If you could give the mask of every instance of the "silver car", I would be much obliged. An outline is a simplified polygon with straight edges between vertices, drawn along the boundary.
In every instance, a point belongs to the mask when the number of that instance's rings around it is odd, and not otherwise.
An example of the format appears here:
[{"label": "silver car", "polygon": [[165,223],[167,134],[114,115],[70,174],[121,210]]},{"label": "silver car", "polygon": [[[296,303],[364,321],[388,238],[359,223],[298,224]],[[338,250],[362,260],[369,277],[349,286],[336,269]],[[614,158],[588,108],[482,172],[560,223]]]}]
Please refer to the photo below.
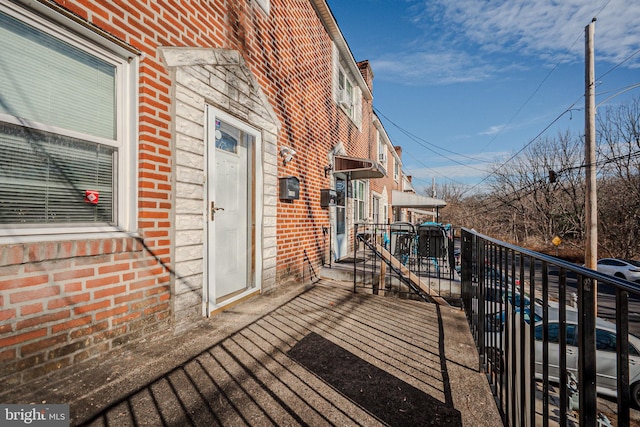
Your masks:
[{"label": "silver car", "polygon": [[[601,318],[596,318],[596,386],[597,392],[603,395],[617,397],[617,375],[616,330],[615,325]],[[578,364],[578,324],[578,311],[567,309],[566,314],[566,358],[567,370],[574,373],[577,378]],[[549,310],[548,333],[549,361],[548,371],[550,381],[559,382],[559,322],[557,310]],[[640,339],[633,335],[629,335],[629,382],[631,389],[631,398],[636,407],[640,407]],[[535,343],[536,377],[542,378],[542,368],[543,326],[542,322],[538,322],[535,329]]]},{"label": "silver car", "polygon": [[606,274],[621,278],[630,281],[640,283],[640,261],[610,258],[604,258],[597,261],[597,271]]}]

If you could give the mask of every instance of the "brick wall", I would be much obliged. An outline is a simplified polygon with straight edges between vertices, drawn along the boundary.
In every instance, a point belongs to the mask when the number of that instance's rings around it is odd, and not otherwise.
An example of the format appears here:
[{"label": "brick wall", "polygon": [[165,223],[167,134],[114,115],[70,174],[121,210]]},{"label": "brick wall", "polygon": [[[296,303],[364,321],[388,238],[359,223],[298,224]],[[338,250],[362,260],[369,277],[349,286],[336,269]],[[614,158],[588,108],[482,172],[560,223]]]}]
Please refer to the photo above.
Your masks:
[{"label": "brick wall", "polygon": [[[239,52],[280,126],[267,139],[271,145],[263,156],[271,161],[272,177],[295,176],[300,179],[300,199],[290,202],[278,200],[275,187],[265,187],[265,216],[273,218],[264,232],[266,258],[273,254],[273,267],[265,266],[265,278],[272,284],[303,278],[307,267],[305,256],[318,272],[323,246],[322,226],[329,225],[329,211],[320,207],[320,189],[330,187],[330,179],[324,173],[328,153],[340,142],[350,155],[366,157],[375,153],[370,101],[363,103],[363,126],[360,131],[332,99],[332,42],[310,0],[272,0],[268,15],[253,1],[172,2],[161,0],[133,0],[106,2],[94,0],[54,0],[60,7],[96,29],[140,51],[138,109],[138,223],[137,238],[126,236],[17,244],[0,246],[0,388],[4,388],[101,353],[123,343],[173,324],[176,305],[176,289],[169,270],[175,267],[176,221],[176,129],[173,91],[176,84],[161,54],[161,47],[190,47],[223,49]],[[294,148],[298,154],[285,166],[277,153],[283,145]],[[231,96],[226,111],[238,113],[244,107]],[[194,315],[197,298],[184,309]]]},{"label": "brick wall", "polygon": [[141,248],[141,242],[132,238],[113,238],[106,239],[7,245],[0,248],[0,353],[4,376],[0,378],[0,390],[18,384],[93,356],[167,325],[169,312],[169,281],[161,264]]}]

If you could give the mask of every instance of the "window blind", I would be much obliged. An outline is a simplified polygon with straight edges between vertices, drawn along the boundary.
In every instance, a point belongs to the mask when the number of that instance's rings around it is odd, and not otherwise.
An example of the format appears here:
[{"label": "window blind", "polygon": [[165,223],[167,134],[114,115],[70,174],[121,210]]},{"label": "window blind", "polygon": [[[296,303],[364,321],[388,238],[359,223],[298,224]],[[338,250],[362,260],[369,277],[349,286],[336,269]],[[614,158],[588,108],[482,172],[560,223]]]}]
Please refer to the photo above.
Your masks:
[{"label": "window blind", "polygon": [[[115,162],[117,151],[112,147],[106,146],[10,124],[0,123],[0,224],[26,225],[31,224],[98,224],[112,225],[115,221],[114,212]],[[88,189],[97,193],[98,203],[94,204],[84,200]]]},{"label": "window blind", "polygon": [[49,125],[110,139],[116,139],[116,67],[72,45],[8,15],[0,12],[0,112]]}]

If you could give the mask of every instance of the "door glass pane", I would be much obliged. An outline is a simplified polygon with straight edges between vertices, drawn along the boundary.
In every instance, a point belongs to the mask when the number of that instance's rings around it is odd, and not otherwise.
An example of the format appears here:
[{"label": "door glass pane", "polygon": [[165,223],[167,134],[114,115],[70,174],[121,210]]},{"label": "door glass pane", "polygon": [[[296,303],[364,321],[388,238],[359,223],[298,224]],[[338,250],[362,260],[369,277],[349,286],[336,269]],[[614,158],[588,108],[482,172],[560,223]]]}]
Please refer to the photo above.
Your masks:
[{"label": "door glass pane", "polygon": [[215,127],[215,144],[216,148],[222,150],[227,151],[231,153],[237,153],[238,149],[238,141],[240,141],[241,136],[241,132],[237,129],[219,120],[216,120]]}]

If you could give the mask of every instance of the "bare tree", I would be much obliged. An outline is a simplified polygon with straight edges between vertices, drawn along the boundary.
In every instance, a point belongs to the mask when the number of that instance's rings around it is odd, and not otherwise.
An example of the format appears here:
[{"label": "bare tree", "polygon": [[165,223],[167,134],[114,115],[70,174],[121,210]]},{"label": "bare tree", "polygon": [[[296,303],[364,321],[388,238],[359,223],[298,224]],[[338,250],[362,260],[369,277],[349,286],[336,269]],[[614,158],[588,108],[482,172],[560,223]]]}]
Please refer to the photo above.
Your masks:
[{"label": "bare tree", "polygon": [[604,114],[598,114],[598,128],[600,179],[598,191],[599,223],[599,246],[606,255],[628,258],[640,256],[640,100],[636,98],[631,102],[606,109]]},{"label": "bare tree", "polygon": [[[549,248],[551,239],[557,235],[563,240],[564,246],[578,256],[584,252],[584,200],[584,137],[566,131],[553,138],[542,139],[527,147],[506,165],[496,163],[486,180],[490,190],[485,194],[465,195],[466,188],[450,184],[439,188],[439,196],[449,203],[441,212],[443,219],[453,224],[475,229],[485,234],[535,249]],[[600,112],[597,125],[598,137],[598,177],[599,247],[601,256],[640,258],[640,99],[635,99],[628,103],[617,105]]]}]

